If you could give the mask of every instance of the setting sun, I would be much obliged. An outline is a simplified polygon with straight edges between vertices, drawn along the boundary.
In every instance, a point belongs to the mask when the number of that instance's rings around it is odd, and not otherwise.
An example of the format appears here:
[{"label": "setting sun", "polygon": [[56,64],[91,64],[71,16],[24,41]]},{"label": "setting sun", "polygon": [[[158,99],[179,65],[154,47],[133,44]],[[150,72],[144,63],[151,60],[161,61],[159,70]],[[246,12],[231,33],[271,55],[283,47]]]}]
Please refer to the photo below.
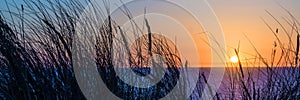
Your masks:
[{"label": "setting sun", "polygon": [[230,58],[230,62],[235,63],[237,63],[239,60],[237,56],[233,56]]}]

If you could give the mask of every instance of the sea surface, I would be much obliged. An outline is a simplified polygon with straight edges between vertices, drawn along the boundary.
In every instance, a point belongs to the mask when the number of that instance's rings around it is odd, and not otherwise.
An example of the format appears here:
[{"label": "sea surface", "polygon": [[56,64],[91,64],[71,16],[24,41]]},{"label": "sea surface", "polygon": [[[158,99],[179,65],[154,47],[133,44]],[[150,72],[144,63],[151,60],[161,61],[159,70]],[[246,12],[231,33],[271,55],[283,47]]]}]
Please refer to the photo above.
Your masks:
[{"label": "sea surface", "polygon": [[[210,68],[206,67],[204,68],[186,68],[178,69],[180,73],[175,73],[167,68],[166,72],[164,76],[161,80],[161,84],[149,85],[149,88],[137,88],[129,87],[133,85],[124,85],[121,80],[115,81],[117,80],[107,82],[109,83],[114,82],[118,82],[118,86],[126,88],[128,90],[123,90],[120,88],[123,92],[118,92],[117,94],[122,96],[122,98],[130,99],[134,98],[155,97],[161,98],[162,97],[168,97],[169,93],[176,96],[180,97],[189,95],[189,99],[198,99],[202,97],[209,98],[211,94],[217,94],[213,96],[214,98],[231,99],[229,98],[241,99],[245,92],[244,88],[247,88],[249,92],[258,91],[257,89],[264,90],[270,82],[283,82],[279,81],[284,79],[288,82],[298,81],[295,75],[299,75],[299,68],[283,67],[270,68],[262,67],[255,67],[251,68],[249,67],[240,69],[239,67],[221,68]],[[144,77],[151,73],[150,68],[133,68],[134,72],[138,75]],[[141,82],[141,83],[145,80],[136,81],[133,77],[126,75],[118,75],[127,81],[133,80],[137,83]],[[131,97],[123,95],[124,91],[132,91],[127,93],[132,94]],[[180,90],[180,92],[173,93],[172,90]],[[204,90],[209,87],[213,90],[207,91],[210,89]],[[172,74],[179,74],[179,78],[178,76]],[[155,94],[159,92],[160,95]],[[122,68],[117,70],[123,70]],[[180,87],[176,87],[177,84]],[[180,83],[179,81],[184,81]],[[243,84],[245,85],[243,88]],[[179,82],[173,82],[177,81]]]}]

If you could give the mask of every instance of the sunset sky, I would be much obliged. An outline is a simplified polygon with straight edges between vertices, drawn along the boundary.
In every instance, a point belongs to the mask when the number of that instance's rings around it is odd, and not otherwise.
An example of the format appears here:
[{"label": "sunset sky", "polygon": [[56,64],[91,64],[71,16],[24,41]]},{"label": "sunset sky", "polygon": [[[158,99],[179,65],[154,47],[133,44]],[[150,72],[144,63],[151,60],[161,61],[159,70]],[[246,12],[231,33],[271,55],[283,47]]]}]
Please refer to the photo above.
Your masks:
[{"label": "sunset sky", "polygon": [[[269,11],[275,17],[289,30],[290,29],[285,22],[283,18],[289,19],[289,15],[279,6],[279,4],[289,10],[298,21],[300,21],[300,11],[299,13],[300,5],[300,0],[208,0],[208,2],[215,13],[218,19],[224,34],[226,45],[226,52],[229,58],[234,55],[234,48],[237,48],[240,42],[240,55],[243,63],[243,59],[250,59],[254,57],[256,53],[251,45],[245,36],[246,35],[251,41],[260,53],[267,59],[269,59],[271,55],[271,51],[274,43],[275,38],[272,33],[264,23],[261,18],[265,19],[274,31],[278,28],[279,32],[278,34],[282,41],[287,41],[282,29],[280,27],[265,10]],[[199,35],[201,38],[201,34],[196,34],[204,31],[200,27],[196,30],[192,30],[180,29],[182,26],[182,22],[190,27],[197,27],[198,25],[189,18],[185,18],[181,12],[173,11],[173,12],[168,10],[164,13],[172,12],[170,14],[177,17],[174,19],[166,16],[162,16],[153,14],[149,17],[150,23],[153,27],[154,31],[159,33],[170,34],[168,38],[178,38],[177,45],[183,48],[192,48],[194,45],[187,44],[190,38],[185,35],[172,35],[166,30],[172,30],[172,33],[177,34],[185,34],[185,32],[189,31],[192,38],[196,39],[195,42],[200,42],[203,40],[199,40]],[[211,58],[210,59],[209,47],[205,46],[203,48],[199,48],[201,57],[200,58],[202,64],[201,66],[209,66]],[[192,60],[195,58],[189,58],[186,60],[191,60],[191,65],[194,66],[199,66],[199,65],[194,62],[198,62]],[[164,9],[162,6],[157,6],[157,9],[160,9],[162,13]],[[6,8],[4,3],[2,3],[0,9]],[[177,18],[186,19],[181,21],[175,20]],[[142,14],[136,19],[143,18]],[[17,4],[22,4],[17,1],[22,1],[20,0],[16,0]],[[192,51],[181,51],[188,53]],[[204,43],[200,43],[201,46],[206,44]],[[188,55],[193,56],[193,53]],[[207,40],[205,37],[202,39]],[[157,5],[156,3],[151,5]],[[294,40],[296,35],[294,34]]]},{"label": "sunset sky", "polygon": [[[284,22],[283,17],[289,20],[289,15],[277,4],[279,4],[289,10],[298,21],[300,20],[300,11],[299,13],[300,5],[299,7],[300,1],[298,0],[210,0],[208,1],[215,12],[219,20],[224,33],[227,46],[227,51],[229,55],[234,55],[234,51],[233,48],[237,48],[240,41],[240,47],[241,59],[249,58],[248,59],[252,58],[256,53],[247,39],[244,34],[248,36],[248,37],[258,50],[266,59],[270,60],[272,48],[274,43],[275,37],[273,34],[264,23],[261,18],[265,19],[268,24],[272,27],[274,32],[278,27],[279,31],[278,36],[287,44],[287,36],[283,32],[278,23],[269,16],[265,10],[269,11],[275,17],[289,30],[292,29]],[[296,35],[294,32],[293,39],[296,40]],[[279,50],[279,48],[276,49]]]},{"label": "sunset sky", "polygon": [[[242,0],[208,0],[208,2],[215,13],[221,27],[223,31],[226,44],[226,48],[227,60],[226,62],[230,62],[230,57],[235,55],[234,48],[238,48],[239,43],[240,56],[239,54],[242,63],[248,62],[253,63],[255,56],[258,56],[251,44],[246,37],[247,36],[261,55],[268,61],[270,61],[271,53],[273,48],[274,42],[276,39],[271,31],[263,21],[262,18],[269,24],[274,32],[278,27],[278,35],[282,42],[287,43],[287,37],[282,29],[278,23],[274,20],[272,18],[266,11],[270,12],[273,16],[277,18],[284,27],[290,32],[291,27],[287,25],[286,21],[282,18],[290,19],[290,16],[279,6],[281,5],[292,13],[294,17],[298,20],[300,20],[300,14],[298,10],[300,9],[300,1],[294,0],[286,0],[282,1],[278,0]],[[172,15],[171,18],[155,14],[146,15],[155,32],[166,34],[168,38],[177,38],[177,47],[182,48],[190,48],[188,49],[182,49],[181,53],[182,52],[186,54],[183,58],[187,57],[186,59],[191,62],[191,66],[210,66],[211,62],[210,47],[202,41],[208,41],[206,36],[202,34],[203,29],[199,28],[197,23],[194,23],[190,17],[182,12],[177,11],[177,9],[172,9],[173,13],[168,10],[161,8],[167,8],[159,4],[152,3],[151,7],[152,6],[156,6],[156,9],[160,9],[159,12],[168,13],[167,15]],[[191,52],[192,45],[186,40],[191,39],[186,35],[188,32],[197,44],[199,52],[200,61],[201,65],[196,64],[194,57],[197,56]],[[135,19],[142,20],[144,16],[142,15]],[[292,39],[296,41],[296,35],[294,32]],[[183,26],[186,26],[191,29],[182,29]],[[278,46],[277,51],[281,49]],[[184,21],[179,20],[184,18]],[[259,65],[257,63],[253,65]],[[186,56],[191,56],[190,58]]]}]

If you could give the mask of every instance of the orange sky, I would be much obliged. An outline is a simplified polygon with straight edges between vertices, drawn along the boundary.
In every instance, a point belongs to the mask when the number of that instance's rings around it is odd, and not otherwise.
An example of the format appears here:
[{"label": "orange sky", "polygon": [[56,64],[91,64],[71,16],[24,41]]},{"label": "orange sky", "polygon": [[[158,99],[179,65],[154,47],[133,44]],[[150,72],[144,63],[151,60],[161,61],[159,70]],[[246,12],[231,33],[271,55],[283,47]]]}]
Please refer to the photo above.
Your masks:
[{"label": "orange sky", "polygon": [[[235,54],[233,48],[237,48],[240,42],[240,56],[242,63],[246,63],[244,59],[250,59],[255,57],[256,53],[250,43],[245,36],[246,35],[251,41],[257,49],[262,56],[268,60],[270,59],[271,52],[275,39],[276,39],[272,33],[264,23],[261,18],[265,19],[274,31],[279,27],[279,36],[283,41],[287,41],[287,39],[279,25],[269,16],[265,10],[267,10],[281,22],[285,26],[287,26],[285,22],[282,17],[286,18],[290,17],[288,15],[278,4],[282,5],[286,8],[300,21],[300,14],[298,10],[300,9],[300,0],[286,0],[282,1],[268,0],[209,0],[208,2],[215,13],[219,21],[219,23],[222,28],[224,34],[226,45],[226,53],[229,57]],[[202,27],[198,25],[200,23],[195,23],[192,18],[185,16],[184,12],[180,12],[177,8],[173,8],[173,13],[168,10],[160,9],[164,5],[156,3],[151,5],[154,6],[154,10],[158,10],[162,13],[168,15],[168,13],[171,17],[166,16],[159,14],[148,14],[147,17],[153,31],[159,33],[166,35],[170,39],[177,39],[176,43],[178,47],[184,49],[180,50],[186,55],[183,55],[183,59],[189,61],[191,66],[195,67],[198,66],[203,66],[207,67],[210,66],[211,60],[211,55],[210,48],[203,40],[208,42],[207,36],[198,33],[204,32],[203,31]],[[192,50],[194,45],[190,44],[191,39],[197,43],[199,56],[201,65],[198,64],[195,57],[196,57]],[[144,16],[141,15],[137,17],[136,16],[136,20],[140,20],[142,24]],[[132,12],[139,10],[141,8],[135,8]]]},{"label": "orange sky", "polygon": [[[300,21],[300,12],[299,14],[300,5],[299,7],[300,1],[298,0],[246,0],[210,0],[208,1],[215,12],[219,20],[224,33],[227,46],[227,53],[230,55],[234,55],[234,51],[233,48],[237,48],[240,41],[240,49],[241,53],[240,55],[242,59],[249,59],[254,57],[248,54],[256,55],[256,54],[249,41],[245,38],[244,34],[248,36],[251,41],[262,55],[264,57],[269,60],[271,55],[272,48],[274,43],[275,37],[261,19],[262,18],[266,20],[268,24],[272,27],[274,31],[279,27],[279,36],[283,41],[287,42],[287,39],[279,25],[267,14],[265,10],[267,10],[272,13],[272,15],[276,17],[285,26],[287,26],[285,22],[281,17],[289,18],[288,14],[282,9],[280,7],[276,2],[282,5],[291,12],[298,21]],[[294,41],[297,38],[293,37]],[[291,27],[287,27],[288,29]]]}]

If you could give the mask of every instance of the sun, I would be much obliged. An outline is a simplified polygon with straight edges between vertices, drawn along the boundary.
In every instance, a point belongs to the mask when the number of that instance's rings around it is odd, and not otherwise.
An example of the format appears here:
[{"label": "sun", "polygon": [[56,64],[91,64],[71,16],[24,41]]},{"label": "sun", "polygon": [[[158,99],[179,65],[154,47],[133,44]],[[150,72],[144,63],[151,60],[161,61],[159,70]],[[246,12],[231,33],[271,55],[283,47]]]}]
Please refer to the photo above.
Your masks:
[{"label": "sun", "polygon": [[237,63],[239,60],[237,56],[233,56],[230,58],[230,62],[235,63]]}]

